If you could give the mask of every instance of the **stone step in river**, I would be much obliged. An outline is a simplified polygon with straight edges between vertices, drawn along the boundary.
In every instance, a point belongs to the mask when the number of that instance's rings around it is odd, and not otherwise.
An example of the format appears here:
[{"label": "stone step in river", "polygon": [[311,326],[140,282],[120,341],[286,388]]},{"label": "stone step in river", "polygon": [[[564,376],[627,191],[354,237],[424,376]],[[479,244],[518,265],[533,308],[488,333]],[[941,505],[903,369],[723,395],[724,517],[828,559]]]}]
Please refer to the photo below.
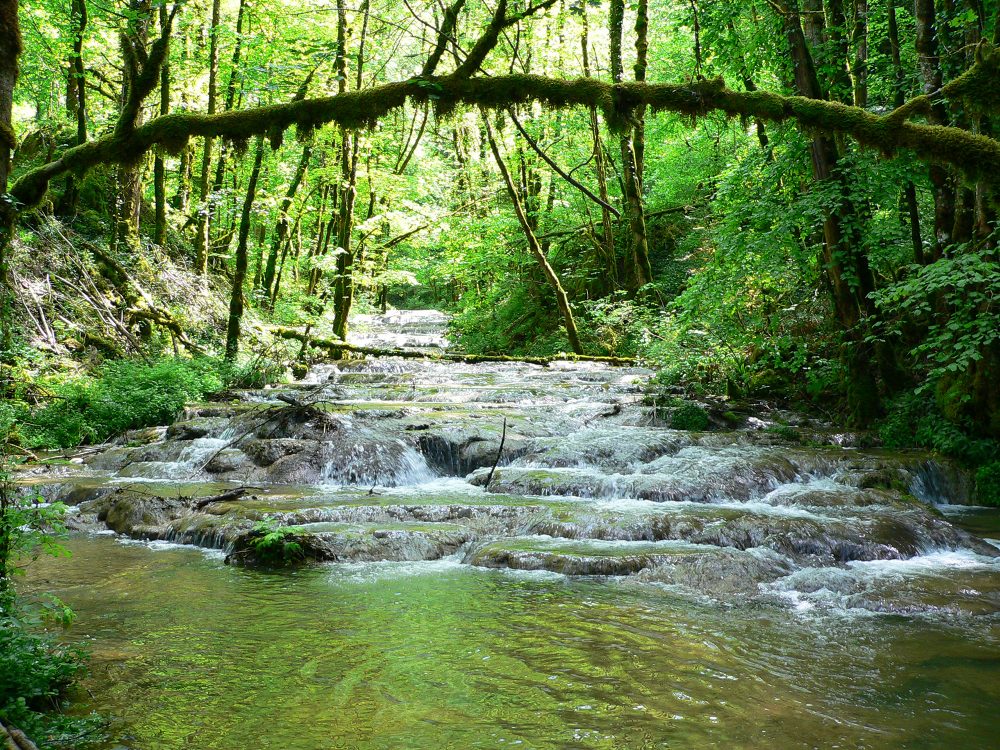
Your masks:
[{"label": "stone step in river", "polygon": [[[1000,550],[995,512],[968,507],[968,484],[960,471],[931,454],[879,451],[861,436],[760,405],[716,419],[702,432],[669,429],[670,409],[645,397],[650,370],[587,363],[467,364],[415,359],[367,359],[316,365],[300,381],[227,395],[228,401],[190,405],[174,424],[129,435],[77,465],[26,469],[18,479],[24,491],[72,505],[76,574],[50,573],[62,581],[114,578],[95,558],[117,559],[123,570],[148,569],[161,586],[181,585],[189,573],[221,600],[258,594],[311,618],[325,616],[297,599],[289,603],[276,580],[349,607],[387,607],[370,625],[387,628],[388,586],[412,608],[423,605],[407,592],[431,586],[436,618],[454,616],[450,586],[483,585],[499,608],[491,617],[514,617],[503,629],[534,626],[520,596],[533,591],[554,652],[572,659],[565,642],[591,600],[603,614],[595,649],[692,623],[724,635],[683,636],[693,654],[671,653],[670,659],[700,659],[698,641],[726,643],[718,672],[753,682],[757,657],[744,652],[745,627],[762,627],[783,657],[760,656],[763,669],[801,671],[811,658],[780,641],[782,628],[808,643],[841,627],[857,633],[856,617],[902,616],[930,639],[974,661],[940,667],[962,673],[945,693],[978,702],[976,669],[1000,678]],[[380,696],[363,698],[408,726],[376,728],[367,717],[364,738],[335,723],[355,744],[325,744],[313,734],[297,745],[283,727],[259,747],[501,747],[509,740],[527,747],[690,747],[714,744],[673,744],[656,733],[692,707],[721,700],[699,680],[714,680],[711,665],[692,686],[688,677],[660,683],[649,670],[676,673],[644,645],[646,664],[632,663],[643,685],[628,684],[617,701],[593,687],[609,674],[584,656],[594,674],[577,676],[575,717],[600,702],[606,711],[591,729],[556,712],[549,725],[516,709],[509,723],[469,706],[416,719],[385,701],[401,687],[389,677],[349,677],[379,684]],[[736,706],[712,709],[759,732],[714,734],[707,713],[687,740],[741,746],[824,746],[881,747],[879,722],[866,710],[801,717],[808,691],[791,676],[775,682],[781,700],[799,706],[787,730],[778,729],[782,708],[770,719],[746,717],[754,703],[770,699],[742,687]],[[446,317],[429,310],[363,318],[356,344],[436,350],[446,347]],[[552,664],[547,673],[467,689],[511,701],[520,684],[542,689],[568,665]],[[126,615],[131,627],[152,629],[174,594],[160,601],[135,582],[148,609]],[[915,738],[912,714],[891,712],[889,737]],[[163,566],[186,549],[205,549],[208,556],[193,569]],[[839,690],[859,679],[859,645],[829,644],[852,655]],[[307,567],[284,573],[269,568],[275,549],[262,542],[275,539],[280,554]],[[910,688],[924,695],[916,652],[907,652]],[[84,620],[119,602],[83,599]],[[199,747],[238,748],[236,729]],[[235,589],[208,579],[222,570],[241,571]],[[494,650],[503,659],[535,660],[493,642]],[[637,719],[648,703],[657,706],[657,724]],[[254,660],[237,657],[233,667],[244,680]],[[891,624],[877,626],[892,644],[902,635]],[[320,648],[291,634],[290,650]],[[567,620],[549,609],[554,600],[575,613]],[[223,642],[207,647],[218,659],[231,659]],[[738,625],[721,613],[734,606],[744,613]],[[953,723],[979,733],[977,720],[966,718]],[[615,735],[617,723],[646,734]],[[129,713],[116,699],[107,698],[112,709]],[[140,747],[183,747],[148,741]],[[333,671],[346,680],[342,659]],[[343,627],[366,628],[363,618]],[[349,705],[334,695],[329,705]]]}]

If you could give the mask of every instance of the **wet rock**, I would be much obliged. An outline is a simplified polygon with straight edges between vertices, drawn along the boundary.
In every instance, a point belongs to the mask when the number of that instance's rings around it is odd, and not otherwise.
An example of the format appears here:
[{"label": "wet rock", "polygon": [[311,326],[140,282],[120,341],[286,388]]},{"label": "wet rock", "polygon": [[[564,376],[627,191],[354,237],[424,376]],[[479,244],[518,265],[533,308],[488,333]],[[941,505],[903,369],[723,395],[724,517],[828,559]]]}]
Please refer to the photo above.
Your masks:
[{"label": "wet rock", "polygon": [[119,533],[141,537],[143,530],[152,527],[162,527],[168,521],[190,511],[189,504],[186,500],[174,497],[165,497],[133,491],[122,490],[107,496],[103,511],[98,514],[99,520],[103,521],[109,528]]},{"label": "wet rock", "polygon": [[217,416],[206,416],[175,422],[166,429],[166,438],[177,440],[191,440],[219,434],[229,423],[228,418]]},{"label": "wet rock", "polygon": [[761,584],[772,582],[792,573],[797,567],[786,557],[770,550],[754,550],[750,552],[721,551],[715,554],[680,556],[642,570],[636,576],[636,580],[679,586],[711,597],[728,599],[734,596],[756,596],[760,591]]},{"label": "wet rock", "polygon": [[324,523],[287,527],[277,543],[296,546],[286,548],[286,552],[263,551],[259,544],[260,532],[251,530],[238,535],[234,540],[228,561],[237,564],[253,566],[277,561],[292,562],[309,560],[340,562],[413,561],[438,559],[453,553],[475,537],[469,529],[441,525],[430,527],[403,524],[397,527],[351,526]]},{"label": "wet rock", "polygon": [[314,442],[299,440],[292,438],[277,438],[273,439],[256,439],[241,445],[242,450],[257,466],[264,467],[270,466],[283,457],[318,447]]},{"label": "wet rock", "polygon": [[681,543],[606,542],[593,540],[582,541],[539,537],[532,538],[526,537],[488,543],[474,548],[466,555],[465,562],[479,567],[508,568],[519,570],[544,570],[568,575],[595,576],[622,576],[636,573],[641,570],[679,558],[711,553],[709,549]]},{"label": "wet rock", "polygon": [[209,458],[207,462],[204,466],[204,470],[211,474],[223,474],[236,471],[245,466],[249,463],[247,455],[241,450],[234,448],[222,448]]}]

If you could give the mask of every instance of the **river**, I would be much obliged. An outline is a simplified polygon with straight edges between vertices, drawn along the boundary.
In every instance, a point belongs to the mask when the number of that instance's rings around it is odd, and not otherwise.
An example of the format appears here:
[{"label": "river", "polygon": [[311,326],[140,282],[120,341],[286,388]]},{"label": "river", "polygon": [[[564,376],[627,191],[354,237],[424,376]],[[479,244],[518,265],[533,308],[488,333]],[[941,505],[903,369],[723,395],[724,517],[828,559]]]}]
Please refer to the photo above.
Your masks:
[{"label": "river", "polygon": [[[53,591],[79,614],[68,636],[88,644],[92,672],[74,697],[73,712],[96,710],[112,718],[115,740],[106,748],[344,750],[468,748],[986,748],[999,746],[996,723],[1000,694],[1000,574],[996,546],[973,535],[1000,537],[996,512],[965,507],[961,477],[932,457],[859,448],[857,437],[783,413],[763,410],[698,433],[667,429],[670,409],[643,398],[647,371],[580,363],[550,367],[386,360],[315,367],[301,383],[239,394],[227,402],[192,406],[177,425],[100,453],[82,467],[24,475],[33,492],[64,499],[77,510],[68,558],[39,560],[30,567],[28,588]],[[360,342],[433,348],[444,346],[444,319],[432,313],[412,312],[360,320]],[[288,570],[265,570],[238,555],[262,518],[292,529],[313,562]],[[247,486],[252,494],[195,507],[192,500]],[[487,477],[502,444],[500,466]]]}]

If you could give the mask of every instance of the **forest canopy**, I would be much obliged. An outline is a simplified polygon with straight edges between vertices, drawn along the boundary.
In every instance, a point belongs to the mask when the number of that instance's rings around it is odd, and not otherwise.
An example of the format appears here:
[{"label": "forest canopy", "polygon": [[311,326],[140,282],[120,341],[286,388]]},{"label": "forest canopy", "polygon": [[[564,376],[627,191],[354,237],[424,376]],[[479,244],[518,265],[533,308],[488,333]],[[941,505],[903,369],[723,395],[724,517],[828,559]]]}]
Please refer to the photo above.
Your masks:
[{"label": "forest canopy", "polygon": [[[0,257],[5,377],[15,404],[46,397],[14,384],[81,374],[121,358],[220,357],[234,365],[265,349],[277,368],[290,361],[347,353],[351,311],[426,306],[451,312],[453,338],[464,355],[636,357],[655,366],[661,385],[731,398],[762,397],[810,404],[848,422],[913,436],[926,412],[950,424],[961,443],[1000,436],[997,216],[1000,144],[994,135],[1000,96],[1000,11],[996,2],[777,0],[757,3],[542,0],[538,2],[222,2],[2,0],[0,188],[4,194]],[[938,434],[920,440],[941,448]]]}]

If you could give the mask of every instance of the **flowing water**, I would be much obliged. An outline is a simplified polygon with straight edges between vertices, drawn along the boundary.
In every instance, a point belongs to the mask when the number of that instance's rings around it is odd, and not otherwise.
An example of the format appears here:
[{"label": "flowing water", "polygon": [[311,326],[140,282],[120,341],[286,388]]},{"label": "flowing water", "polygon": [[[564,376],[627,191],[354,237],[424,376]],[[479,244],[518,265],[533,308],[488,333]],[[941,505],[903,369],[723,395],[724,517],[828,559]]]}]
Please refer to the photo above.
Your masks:
[{"label": "flowing water", "polygon": [[[34,492],[74,505],[73,557],[34,563],[27,585],[56,593],[80,614],[69,636],[85,641],[93,652],[93,669],[72,710],[100,710],[115,719],[113,747],[313,750],[399,748],[864,748],[999,747],[995,713],[1000,702],[1000,574],[998,513],[963,505],[968,491],[960,473],[929,456],[857,448],[865,439],[759,406],[723,416],[715,409],[711,429],[697,433],[668,429],[671,406],[643,395],[649,371],[589,365],[464,364],[392,359],[317,366],[299,383],[240,394],[231,402],[193,405],[174,426],[133,436],[73,468],[26,472],[21,482]],[[446,346],[443,315],[416,311],[362,320],[358,343],[437,350]],[[263,519],[287,532],[310,562],[288,571],[257,566],[254,527]],[[237,487],[244,495],[211,500]]]}]

